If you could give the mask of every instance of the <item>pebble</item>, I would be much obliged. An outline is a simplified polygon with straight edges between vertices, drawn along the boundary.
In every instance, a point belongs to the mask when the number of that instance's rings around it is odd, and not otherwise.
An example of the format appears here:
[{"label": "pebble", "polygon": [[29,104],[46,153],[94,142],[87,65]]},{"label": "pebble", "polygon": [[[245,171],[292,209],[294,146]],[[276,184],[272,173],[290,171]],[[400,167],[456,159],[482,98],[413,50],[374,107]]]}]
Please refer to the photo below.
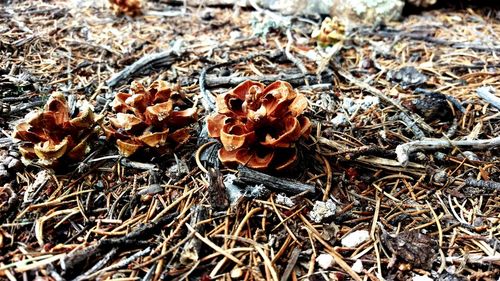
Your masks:
[{"label": "pebble", "polygon": [[325,202],[321,201],[316,201],[311,212],[309,212],[309,216],[314,222],[319,223],[325,218],[335,215],[336,211],[336,205],[330,198],[329,200]]},{"label": "pebble", "polygon": [[433,175],[433,181],[436,183],[442,184],[446,183],[448,179],[448,175],[446,171],[442,170],[438,171]]},{"label": "pebble", "polygon": [[462,153],[468,160],[473,161],[480,161],[479,157],[473,152],[471,151],[463,151],[463,153]]},{"label": "pebble", "polygon": [[432,281],[433,279],[427,276],[423,275],[414,275],[412,279],[412,281]]},{"label": "pebble", "polygon": [[370,239],[370,235],[368,231],[366,230],[359,230],[353,232],[349,234],[341,240],[341,242],[342,246],[351,248],[355,248],[369,239]]},{"label": "pebble", "polygon": [[325,270],[326,270],[332,267],[333,266],[335,262],[333,257],[329,254],[320,254],[316,259],[316,261],[321,268]]},{"label": "pebble", "polygon": [[353,271],[357,273],[361,273],[363,270],[363,266],[362,261],[358,259],[352,266],[353,267],[351,267]]},{"label": "pebble", "polygon": [[348,120],[345,115],[346,114],[339,113],[331,120],[332,124],[335,128],[339,127],[343,127],[347,126],[348,122]]},{"label": "pebble", "polygon": [[289,207],[293,207],[295,204],[292,199],[291,199],[287,196],[283,194],[278,194],[276,197],[276,204],[284,205],[285,206]]}]

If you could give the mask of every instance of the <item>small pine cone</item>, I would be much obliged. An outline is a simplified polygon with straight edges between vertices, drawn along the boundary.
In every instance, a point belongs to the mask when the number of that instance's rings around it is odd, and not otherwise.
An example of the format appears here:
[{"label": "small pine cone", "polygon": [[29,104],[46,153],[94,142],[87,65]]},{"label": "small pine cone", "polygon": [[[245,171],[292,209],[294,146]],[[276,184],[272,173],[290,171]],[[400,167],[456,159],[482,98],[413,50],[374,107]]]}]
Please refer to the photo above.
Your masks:
[{"label": "small pine cone", "polygon": [[156,80],[147,88],[139,82],[134,81],[130,88],[130,93],[118,92],[112,104],[114,114],[109,117],[108,121],[104,123],[102,127],[108,139],[116,139],[117,146],[119,151],[123,156],[128,157],[134,154],[140,149],[147,148],[159,150],[161,152],[176,145],[182,144],[188,140],[190,136],[189,132],[190,130],[189,125],[193,123],[197,120],[197,112],[196,107],[188,107],[183,96],[164,81]]},{"label": "small pine cone", "polygon": [[317,40],[318,45],[324,47],[331,46],[338,42],[344,40],[345,36],[345,27],[343,23],[339,19],[327,17],[322,23],[320,29],[315,30],[310,37]]},{"label": "small pine cone", "polygon": [[60,159],[78,161],[82,159],[89,150],[88,142],[90,137],[94,135],[94,126],[98,118],[93,112],[92,106],[86,101],[78,101],[75,116],[71,116],[69,111],[68,104],[63,94],[59,92],[55,92],[49,98],[43,110],[35,111],[27,114],[23,121],[16,126],[13,135],[14,138],[25,141],[19,145],[19,150],[24,158],[27,162],[34,161],[43,166],[56,166],[59,162],[64,163]]}]

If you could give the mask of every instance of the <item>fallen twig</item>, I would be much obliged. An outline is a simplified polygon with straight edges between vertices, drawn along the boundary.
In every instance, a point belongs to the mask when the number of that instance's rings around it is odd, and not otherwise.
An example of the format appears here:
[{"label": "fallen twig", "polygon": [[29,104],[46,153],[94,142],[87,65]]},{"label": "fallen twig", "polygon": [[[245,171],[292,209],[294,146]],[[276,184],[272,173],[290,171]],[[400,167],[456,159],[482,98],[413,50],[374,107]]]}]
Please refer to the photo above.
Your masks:
[{"label": "fallen twig", "polygon": [[132,64],[121,71],[115,74],[109,79],[105,82],[108,86],[113,87],[115,86],[123,80],[128,78],[133,75],[143,71],[147,68],[156,67],[167,67],[174,63],[176,59],[184,53],[183,49],[173,47],[166,51],[154,54],[147,55],[141,58],[137,61]]},{"label": "fallen twig", "polygon": [[294,56],[293,55],[290,51],[292,45],[294,40],[292,35],[291,32],[291,28],[288,28],[286,32],[287,36],[288,42],[286,46],[285,51],[286,57],[298,67],[302,74],[307,74],[308,72],[302,61]]},{"label": "fallen twig", "polygon": [[348,72],[338,67],[337,68],[337,72],[343,77],[355,85],[361,88],[378,97],[382,100],[394,106],[401,111],[406,114],[413,119],[415,123],[419,125],[420,128],[429,133],[434,132],[434,129],[430,126],[418,115],[411,112],[405,108],[399,103],[388,97],[379,90],[375,88],[364,82],[357,79]]},{"label": "fallen twig", "polygon": [[411,142],[403,144],[397,146],[395,150],[399,164],[403,166],[407,166],[409,162],[409,157],[412,152],[420,150],[433,150],[449,148],[454,147],[467,147],[471,149],[487,149],[495,147],[500,146],[500,136],[491,139],[483,140],[463,140],[457,141],[441,139],[428,139],[416,141]]},{"label": "fallen twig", "polygon": [[388,119],[392,121],[398,120],[402,122],[411,130],[414,135],[416,139],[421,139],[425,138],[425,135],[423,131],[417,126],[416,125],[414,120],[410,118],[406,113],[400,112],[400,113],[393,116]]},{"label": "fallen twig", "polygon": [[465,181],[465,185],[473,187],[483,188],[490,191],[500,190],[500,184],[499,182],[491,181],[477,180],[473,178],[467,178]]},{"label": "fallen twig", "polygon": [[280,80],[288,82],[294,86],[300,86],[304,85],[306,80],[310,85],[315,84],[319,84],[329,82],[331,81],[331,76],[326,74],[321,77],[319,77],[313,74],[307,74],[305,75],[301,73],[289,74],[282,74],[284,73],[276,75],[256,76],[237,77],[231,76],[227,77],[209,76],[206,77],[206,83],[207,87],[231,86],[235,86],[247,80],[259,81],[263,83],[270,83],[275,81]]},{"label": "fallen twig", "polygon": [[[192,264],[199,261],[199,252],[202,245],[201,241],[198,238],[194,237],[186,243],[183,248],[182,252],[181,252],[179,261],[183,264],[186,265]],[[207,218],[207,210],[205,206],[201,205],[196,205],[191,208],[191,216],[190,225],[192,225],[196,232],[203,232],[204,225],[199,223]]]},{"label": "fallen twig", "polygon": [[163,216],[158,222],[148,223],[131,232],[125,236],[118,238],[105,238],[101,240],[96,244],[73,252],[67,255],[61,262],[61,266],[66,273],[73,274],[76,268],[84,261],[96,255],[101,254],[113,248],[122,248],[125,246],[139,245],[138,241],[146,239],[150,237],[162,228],[166,224],[168,223],[177,216],[176,212]]},{"label": "fallen twig", "polygon": [[315,192],[315,187],[311,185],[301,183],[296,181],[286,180],[272,176],[247,168],[241,165],[238,169],[238,180],[247,183],[258,184],[262,184],[270,189],[282,192],[297,194],[308,191],[308,192],[313,193]]},{"label": "fallen twig", "polygon": [[487,87],[480,87],[476,90],[479,97],[480,97],[498,109],[500,109],[500,98],[495,95],[495,88],[486,86]]},{"label": "fallen twig", "polygon": [[81,275],[75,278],[74,281],[77,281],[88,280],[90,277],[92,275],[106,265],[111,259],[115,257],[117,253],[118,253],[117,248],[113,248],[91,268]]}]

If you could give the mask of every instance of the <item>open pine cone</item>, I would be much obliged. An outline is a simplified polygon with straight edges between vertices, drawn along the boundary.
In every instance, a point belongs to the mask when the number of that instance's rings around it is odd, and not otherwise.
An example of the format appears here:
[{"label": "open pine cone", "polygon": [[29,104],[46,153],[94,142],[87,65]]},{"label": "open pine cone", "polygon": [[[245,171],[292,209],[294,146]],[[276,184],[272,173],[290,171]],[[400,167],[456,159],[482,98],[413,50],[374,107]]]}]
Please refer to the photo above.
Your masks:
[{"label": "open pine cone", "polygon": [[339,19],[327,17],[323,21],[321,25],[320,29],[314,30],[311,36],[312,38],[317,40],[318,45],[323,47],[330,46],[345,39],[345,26],[341,23]]},{"label": "open pine cone", "polygon": [[76,161],[82,159],[88,150],[87,140],[93,133],[93,129],[96,119],[91,106],[88,102],[84,101],[78,104],[74,117],[70,116],[68,105],[64,96],[61,92],[56,92],[51,95],[42,111],[35,111],[27,114],[23,121],[16,126],[12,137],[26,142],[19,144],[19,150],[25,160],[34,161],[43,166],[50,166],[54,165],[63,158]]},{"label": "open pine cone", "polygon": [[268,169],[281,171],[291,167],[297,160],[297,150],[295,144],[302,137],[307,137],[310,132],[311,124],[308,118],[301,115],[308,106],[307,98],[293,89],[289,83],[281,81],[277,81],[266,87],[259,82],[245,81],[229,92],[218,96],[216,101],[218,112],[207,119],[208,132],[211,137],[220,139],[223,146],[219,151],[219,158],[225,164],[241,164],[256,169],[263,170]]},{"label": "open pine cone", "polygon": [[116,14],[125,14],[129,16],[134,16],[139,15],[143,12],[141,11],[142,7],[142,0],[109,0],[110,3],[112,8]]},{"label": "open pine cone", "polygon": [[132,93],[127,93],[121,92],[117,94],[112,104],[113,109],[116,115],[109,118],[109,122],[103,125],[103,129],[108,139],[112,138],[116,139],[118,149],[121,154],[128,157],[135,153],[139,149],[144,147],[157,148],[165,148],[168,143],[181,144],[187,141],[190,138],[188,126],[197,120],[197,112],[195,107],[190,107],[181,111],[179,108],[186,107],[181,94],[174,90],[164,81],[156,80],[146,89],[142,83],[136,81],[132,82],[130,89]]}]

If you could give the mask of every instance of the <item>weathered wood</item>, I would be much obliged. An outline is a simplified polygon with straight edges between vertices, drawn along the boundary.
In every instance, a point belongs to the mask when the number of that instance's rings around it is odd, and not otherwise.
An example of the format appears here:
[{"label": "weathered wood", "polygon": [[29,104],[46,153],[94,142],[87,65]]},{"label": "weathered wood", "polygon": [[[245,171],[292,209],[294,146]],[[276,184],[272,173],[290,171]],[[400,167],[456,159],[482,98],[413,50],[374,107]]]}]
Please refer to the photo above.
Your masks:
[{"label": "weathered wood", "polygon": [[241,165],[238,169],[238,180],[248,184],[261,184],[272,190],[286,193],[297,194],[305,192],[315,193],[315,187],[311,185],[306,184],[291,180],[287,180],[283,179],[250,169]]},{"label": "weathered wood", "polygon": [[410,142],[399,145],[396,147],[395,151],[397,155],[398,162],[403,166],[407,166],[409,162],[409,158],[410,154],[416,151],[424,151],[441,149],[445,149],[453,147],[465,148],[477,150],[494,148],[500,146],[500,136],[490,139],[468,140],[458,140],[436,139],[428,139]]},{"label": "weathered wood", "polygon": [[109,79],[105,82],[108,86],[113,87],[119,84],[123,80],[143,71],[148,68],[155,67],[167,67],[171,65],[175,62],[177,58],[181,56],[183,52],[172,48],[166,51],[158,53],[145,56],[139,59],[139,60],[128,66],[121,71],[115,74]]},{"label": "weathered wood", "polygon": [[225,210],[229,207],[229,203],[228,196],[226,192],[226,188],[223,181],[223,177],[220,170],[211,167],[207,170],[209,171],[208,176],[209,185],[208,188],[208,199],[211,206],[214,210],[219,211]]},{"label": "weathered wood", "polygon": [[306,85],[306,80],[310,85],[331,82],[331,75],[324,75],[320,77],[313,74],[308,74],[296,73],[294,74],[280,74],[276,75],[256,76],[237,77],[231,76],[227,76],[221,77],[213,75],[207,75],[205,82],[206,82],[206,86],[210,88],[224,86],[235,86],[245,81],[250,80],[259,81],[266,84],[271,83],[275,81],[280,80],[288,82],[294,86],[299,86]]},{"label": "weathered wood", "polygon": [[500,109],[500,98],[495,95],[495,88],[494,88],[490,86],[485,86],[487,87],[480,87],[476,90],[479,97],[480,97],[487,102],[498,109]]},{"label": "weathered wood", "polygon": [[[199,252],[203,243],[195,236],[186,243],[180,256],[180,262],[185,265],[193,264],[199,260]],[[207,209],[202,205],[196,205],[191,208],[191,218],[190,223],[198,233],[203,233],[204,224],[198,224],[207,218]]]}]

